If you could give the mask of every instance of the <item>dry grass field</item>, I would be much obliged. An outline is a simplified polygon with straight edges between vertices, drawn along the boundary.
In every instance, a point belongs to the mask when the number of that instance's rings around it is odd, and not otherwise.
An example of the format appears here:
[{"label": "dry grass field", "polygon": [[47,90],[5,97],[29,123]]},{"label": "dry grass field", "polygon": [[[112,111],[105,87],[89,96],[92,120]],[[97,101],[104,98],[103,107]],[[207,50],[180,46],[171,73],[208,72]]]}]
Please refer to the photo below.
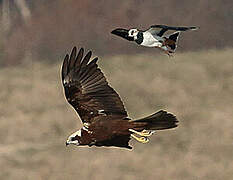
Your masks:
[{"label": "dry grass field", "polygon": [[130,117],[135,118],[143,117],[160,109],[165,109],[177,115],[180,122],[177,129],[158,132],[151,137],[149,144],[141,144],[132,140],[131,145],[135,146],[132,151],[114,148],[106,148],[65,146],[65,140],[70,134],[82,126],[74,110],[67,103],[63,94],[63,90],[60,80],[60,68],[62,60],[57,64],[47,64],[27,61],[21,66],[0,69],[0,80],[1,84],[0,97],[0,179],[5,180],[11,179],[20,180],[128,180],[233,180],[233,70],[233,49],[217,50],[176,54],[173,59],[163,55],[146,56],[142,54],[131,56],[100,57],[99,64],[111,85],[120,95],[129,113]]}]

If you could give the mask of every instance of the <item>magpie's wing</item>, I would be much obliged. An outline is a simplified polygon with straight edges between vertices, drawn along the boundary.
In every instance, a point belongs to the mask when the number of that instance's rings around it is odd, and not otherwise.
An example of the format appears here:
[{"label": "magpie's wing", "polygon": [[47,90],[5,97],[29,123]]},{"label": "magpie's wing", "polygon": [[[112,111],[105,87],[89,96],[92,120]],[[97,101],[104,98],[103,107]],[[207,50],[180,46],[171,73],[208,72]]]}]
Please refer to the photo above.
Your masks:
[{"label": "magpie's wing", "polygon": [[64,59],[61,74],[63,87],[64,85],[65,96],[67,100],[73,107],[79,115],[83,123],[90,123],[98,116],[115,116],[124,118],[127,117],[127,113],[121,100],[119,96],[114,89],[109,86],[104,75],[98,67],[97,62],[98,58],[94,58],[91,62],[90,60],[92,53],[90,50],[83,59],[84,49],[82,48],[80,49],[77,56],[77,49],[75,46],[72,51],[70,56],[67,54]]},{"label": "magpie's wing", "polygon": [[177,27],[173,26],[159,25],[153,25],[146,31],[149,31],[152,35],[163,36],[164,33],[169,30],[182,31],[192,30],[196,30],[199,28],[194,26],[188,27]]}]

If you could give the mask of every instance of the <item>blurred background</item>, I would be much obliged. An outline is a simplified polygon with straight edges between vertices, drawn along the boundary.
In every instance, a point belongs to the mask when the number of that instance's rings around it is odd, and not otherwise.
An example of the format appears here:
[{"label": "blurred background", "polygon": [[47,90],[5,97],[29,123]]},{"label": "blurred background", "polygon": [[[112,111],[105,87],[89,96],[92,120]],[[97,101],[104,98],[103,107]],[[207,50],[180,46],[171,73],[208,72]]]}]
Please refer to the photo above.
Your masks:
[{"label": "blurred background", "polygon": [[[121,0],[116,1],[46,0],[35,1],[23,0],[0,0],[0,80],[1,84],[0,97],[0,179],[14,179],[25,180],[30,179],[45,180],[69,179],[98,180],[109,179],[118,180],[122,179],[131,180],[153,179],[166,180],[195,180],[199,179],[212,180],[233,180],[233,82],[233,10],[233,2],[229,0],[219,0],[205,1],[197,0],[183,1],[131,0],[127,1]],[[141,144],[132,140],[131,145],[135,146],[132,151],[114,148],[65,147],[65,141],[70,134],[83,126],[73,109],[69,106],[64,97],[62,85],[60,81],[60,68],[65,54],[70,52],[74,45],[93,51],[94,55],[100,57],[99,65],[113,88],[119,93],[131,118],[139,118],[150,114],[160,109],[165,109],[175,114],[180,122],[176,129],[158,132],[151,137],[149,144]],[[156,49],[141,47],[110,34],[112,30],[119,27],[126,28],[136,27],[141,29],[145,29],[154,24],[164,24],[178,26],[200,26],[199,31],[185,32],[181,34],[177,51],[173,58],[169,58]]]}]

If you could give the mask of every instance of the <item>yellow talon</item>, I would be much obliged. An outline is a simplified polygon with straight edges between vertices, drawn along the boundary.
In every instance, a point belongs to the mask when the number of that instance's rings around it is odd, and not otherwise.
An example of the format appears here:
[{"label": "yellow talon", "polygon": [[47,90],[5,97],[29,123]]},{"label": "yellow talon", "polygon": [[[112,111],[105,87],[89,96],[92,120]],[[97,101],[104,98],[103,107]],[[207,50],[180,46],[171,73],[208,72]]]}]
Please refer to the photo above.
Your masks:
[{"label": "yellow talon", "polygon": [[148,137],[154,134],[155,131],[151,130],[144,130],[141,132],[145,135],[142,136],[147,136]]},{"label": "yellow talon", "polygon": [[131,137],[135,138],[136,140],[142,143],[148,143],[149,141],[149,139],[145,137],[138,137],[132,134],[131,133]]},{"label": "yellow talon", "polygon": [[152,135],[154,132],[155,131],[144,130],[140,132],[137,131],[133,129],[129,129],[129,131],[136,134],[140,136],[148,137]]}]

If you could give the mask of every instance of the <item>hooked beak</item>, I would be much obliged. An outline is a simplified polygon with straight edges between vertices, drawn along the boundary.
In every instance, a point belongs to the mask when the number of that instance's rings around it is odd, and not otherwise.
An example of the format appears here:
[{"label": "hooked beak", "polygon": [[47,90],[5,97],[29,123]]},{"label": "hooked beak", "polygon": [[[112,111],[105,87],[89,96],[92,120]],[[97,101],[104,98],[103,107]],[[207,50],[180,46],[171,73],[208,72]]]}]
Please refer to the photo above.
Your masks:
[{"label": "hooked beak", "polygon": [[134,38],[133,37],[129,37],[129,36],[128,32],[130,31],[125,29],[119,28],[116,29],[111,32],[111,33],[115,35],[119,36],[130,41],[134,41]]}]

